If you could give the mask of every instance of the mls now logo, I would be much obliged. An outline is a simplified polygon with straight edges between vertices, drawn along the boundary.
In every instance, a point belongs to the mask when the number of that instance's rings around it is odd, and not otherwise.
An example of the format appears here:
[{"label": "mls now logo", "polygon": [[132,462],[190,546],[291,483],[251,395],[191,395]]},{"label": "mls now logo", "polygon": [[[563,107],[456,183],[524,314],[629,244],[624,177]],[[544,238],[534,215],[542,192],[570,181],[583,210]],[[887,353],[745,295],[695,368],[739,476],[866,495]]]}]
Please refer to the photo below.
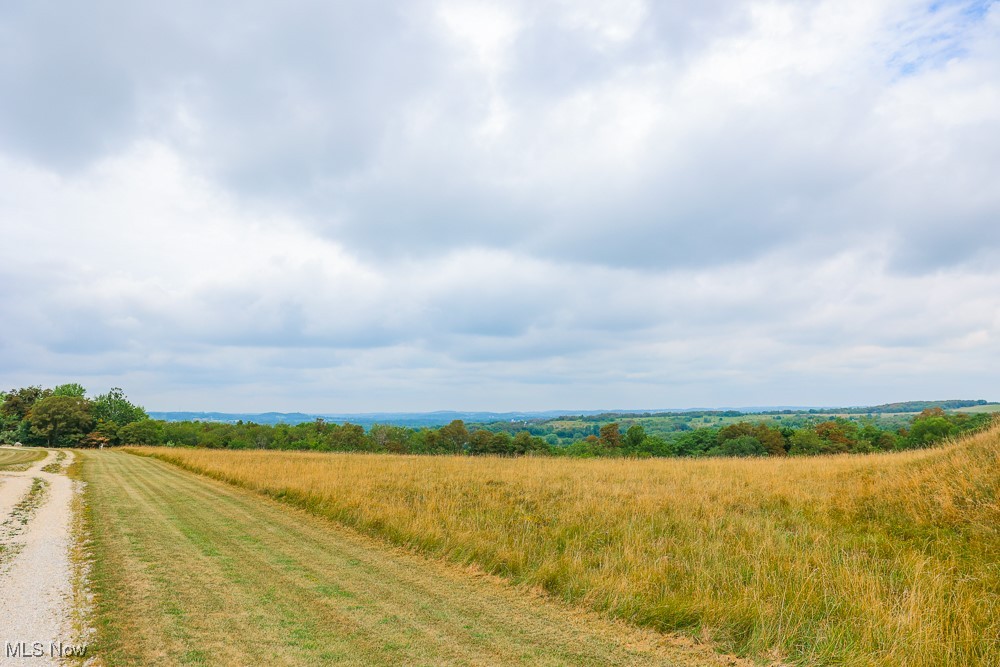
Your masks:
[{"label": "mls now logo", "polygon": [[5,658],[23,658],[56,657],[62,658],[67,657],[85,657],[87,650],[87,645],[64,644],[60,642],[51,642],[48,646],[43,642],[5,642]]}]

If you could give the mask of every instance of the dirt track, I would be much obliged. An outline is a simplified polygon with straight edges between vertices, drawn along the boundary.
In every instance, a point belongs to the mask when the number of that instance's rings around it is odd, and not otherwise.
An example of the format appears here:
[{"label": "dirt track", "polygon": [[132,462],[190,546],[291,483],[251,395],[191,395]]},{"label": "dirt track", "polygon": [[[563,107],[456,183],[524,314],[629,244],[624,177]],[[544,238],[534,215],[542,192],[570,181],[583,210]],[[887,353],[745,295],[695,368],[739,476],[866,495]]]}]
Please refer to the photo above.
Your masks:
[{"label": "dirt track", "polygon": [[[50,451],[47,457],[22,472],[0,471],[0,664],[58,664],[52,657],[53,644],[70,644],[70,592],[72,588],[72,569],[69,555],[73,489],[73,482],[63,473],[73,454],[67,451],[59,472],[46,472],[41,468],[56,462],[57,454]],[[23,661],[18,655],[27,656]]]}]

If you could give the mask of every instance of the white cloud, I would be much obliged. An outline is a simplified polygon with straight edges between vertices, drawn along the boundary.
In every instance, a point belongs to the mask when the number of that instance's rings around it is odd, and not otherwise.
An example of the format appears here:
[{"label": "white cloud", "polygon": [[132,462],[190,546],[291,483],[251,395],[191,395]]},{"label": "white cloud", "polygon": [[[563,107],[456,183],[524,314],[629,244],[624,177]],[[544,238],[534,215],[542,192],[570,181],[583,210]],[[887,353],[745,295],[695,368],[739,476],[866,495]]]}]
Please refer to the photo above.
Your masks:
[{"label": "white cloud", "polygon": [[[319,5],[180,7],[167,19],[113,4],[91,19],[0,12],[0,28],[37,59],[8,59],[0,69],[0,89],[13,102],[0,112],[0,277],[6,285],[0,305],[10,322],[0,345],[0,371],[8,384],[69,381],[126,386],[151,408],[364,410],[852,403],[913,398],[992,396],[1000,350],[999,196],[993,184],[1000,162],[1000,10],[888,0],[874,3],[709,3],[682,11],[648,3],[446,3],[409,8]],[[85,114],[72,87],[57,87],[68,62],[102,86]],[[139,39],[111,29],[111,16],[132,26]],[[53,36],[72,27],[74,38],[53,49]],[[27,113],[47,99],[45,115]]]}]

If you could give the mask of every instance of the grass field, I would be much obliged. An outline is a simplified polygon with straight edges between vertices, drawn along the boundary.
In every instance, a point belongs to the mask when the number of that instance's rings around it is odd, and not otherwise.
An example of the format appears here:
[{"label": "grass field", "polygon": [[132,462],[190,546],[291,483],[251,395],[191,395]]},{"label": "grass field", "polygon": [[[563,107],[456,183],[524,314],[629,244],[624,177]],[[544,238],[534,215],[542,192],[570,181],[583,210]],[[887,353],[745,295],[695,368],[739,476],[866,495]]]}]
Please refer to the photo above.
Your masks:
[{"label": "grass field", "polygon": [[725,648],[756,657],[776,657],[806,664],[950,665],[1000,664],[1000,509],[998,505],[1000,429],[996,429],[941,448],[908,453],[777,460],[613,460],[495,459],[163,449],[141,451],[292,503],[389,541],[540,587],[562,599],[641,626],[710,635]]},{"label": "grass field", "polygon": [[9,470],[19,470],[26,469],[32,463],[45,457],[47,453],[46,450],[40,449],[0,448],[0,471]]},{"label": "grass field", "polygon": [[539,593],[511,587],[494,577],[417,556],[365,537],[312,514],[153,459],[109,451],[85,451],[76,472],[88,482],[85,499],[96,634],[88,652],[107,666],[200,664],[223,665],[509,665],[733,665],[708,648],[630,628],[547,600]]},{"label": "grass field", "polygon": [[1000,404],[987,404],[985,405],[980,405],[974,406],[953,410],[950,412],[984,413],[993,413],[1000,412]]}]

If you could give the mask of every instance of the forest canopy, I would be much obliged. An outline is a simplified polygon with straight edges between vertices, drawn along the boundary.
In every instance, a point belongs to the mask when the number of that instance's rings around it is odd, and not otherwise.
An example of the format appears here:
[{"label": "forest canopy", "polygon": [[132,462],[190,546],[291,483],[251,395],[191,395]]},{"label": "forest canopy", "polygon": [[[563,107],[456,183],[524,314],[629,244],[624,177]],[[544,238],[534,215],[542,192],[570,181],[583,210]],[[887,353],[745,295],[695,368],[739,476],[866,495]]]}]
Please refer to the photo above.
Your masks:
[{"label": "forest canopy", "polygon": [[[329,422],[321,418],[297,424],[260,424],[249,421],[166,421],[150,419],[144,408],[131,402],[120,387],[89,398],[83,385],[73,383],[50,388],[31,386],[0,392],[0,443],[55,447],[93,447],[143,445],[186,446],[207,448],[382,452],[386,453],[514,456],[537,455],[584,457],[691,457],[714,456],[757,457],[879,452],[927,447],[962,433],[983,428],[991,422],[991,414],[948,410],[929,401],[895,405],[921,407],[920,413],[887,417],[877,409],[847,408],[834,415],[808,410],[753,415],[730,410],[664,414],[622,413],[473,424],[457,419],[439,427],[412,428],[378,423],[367,429],[358,424]],[[954,403],[982,405],[984,401],[971,401]]]}]

